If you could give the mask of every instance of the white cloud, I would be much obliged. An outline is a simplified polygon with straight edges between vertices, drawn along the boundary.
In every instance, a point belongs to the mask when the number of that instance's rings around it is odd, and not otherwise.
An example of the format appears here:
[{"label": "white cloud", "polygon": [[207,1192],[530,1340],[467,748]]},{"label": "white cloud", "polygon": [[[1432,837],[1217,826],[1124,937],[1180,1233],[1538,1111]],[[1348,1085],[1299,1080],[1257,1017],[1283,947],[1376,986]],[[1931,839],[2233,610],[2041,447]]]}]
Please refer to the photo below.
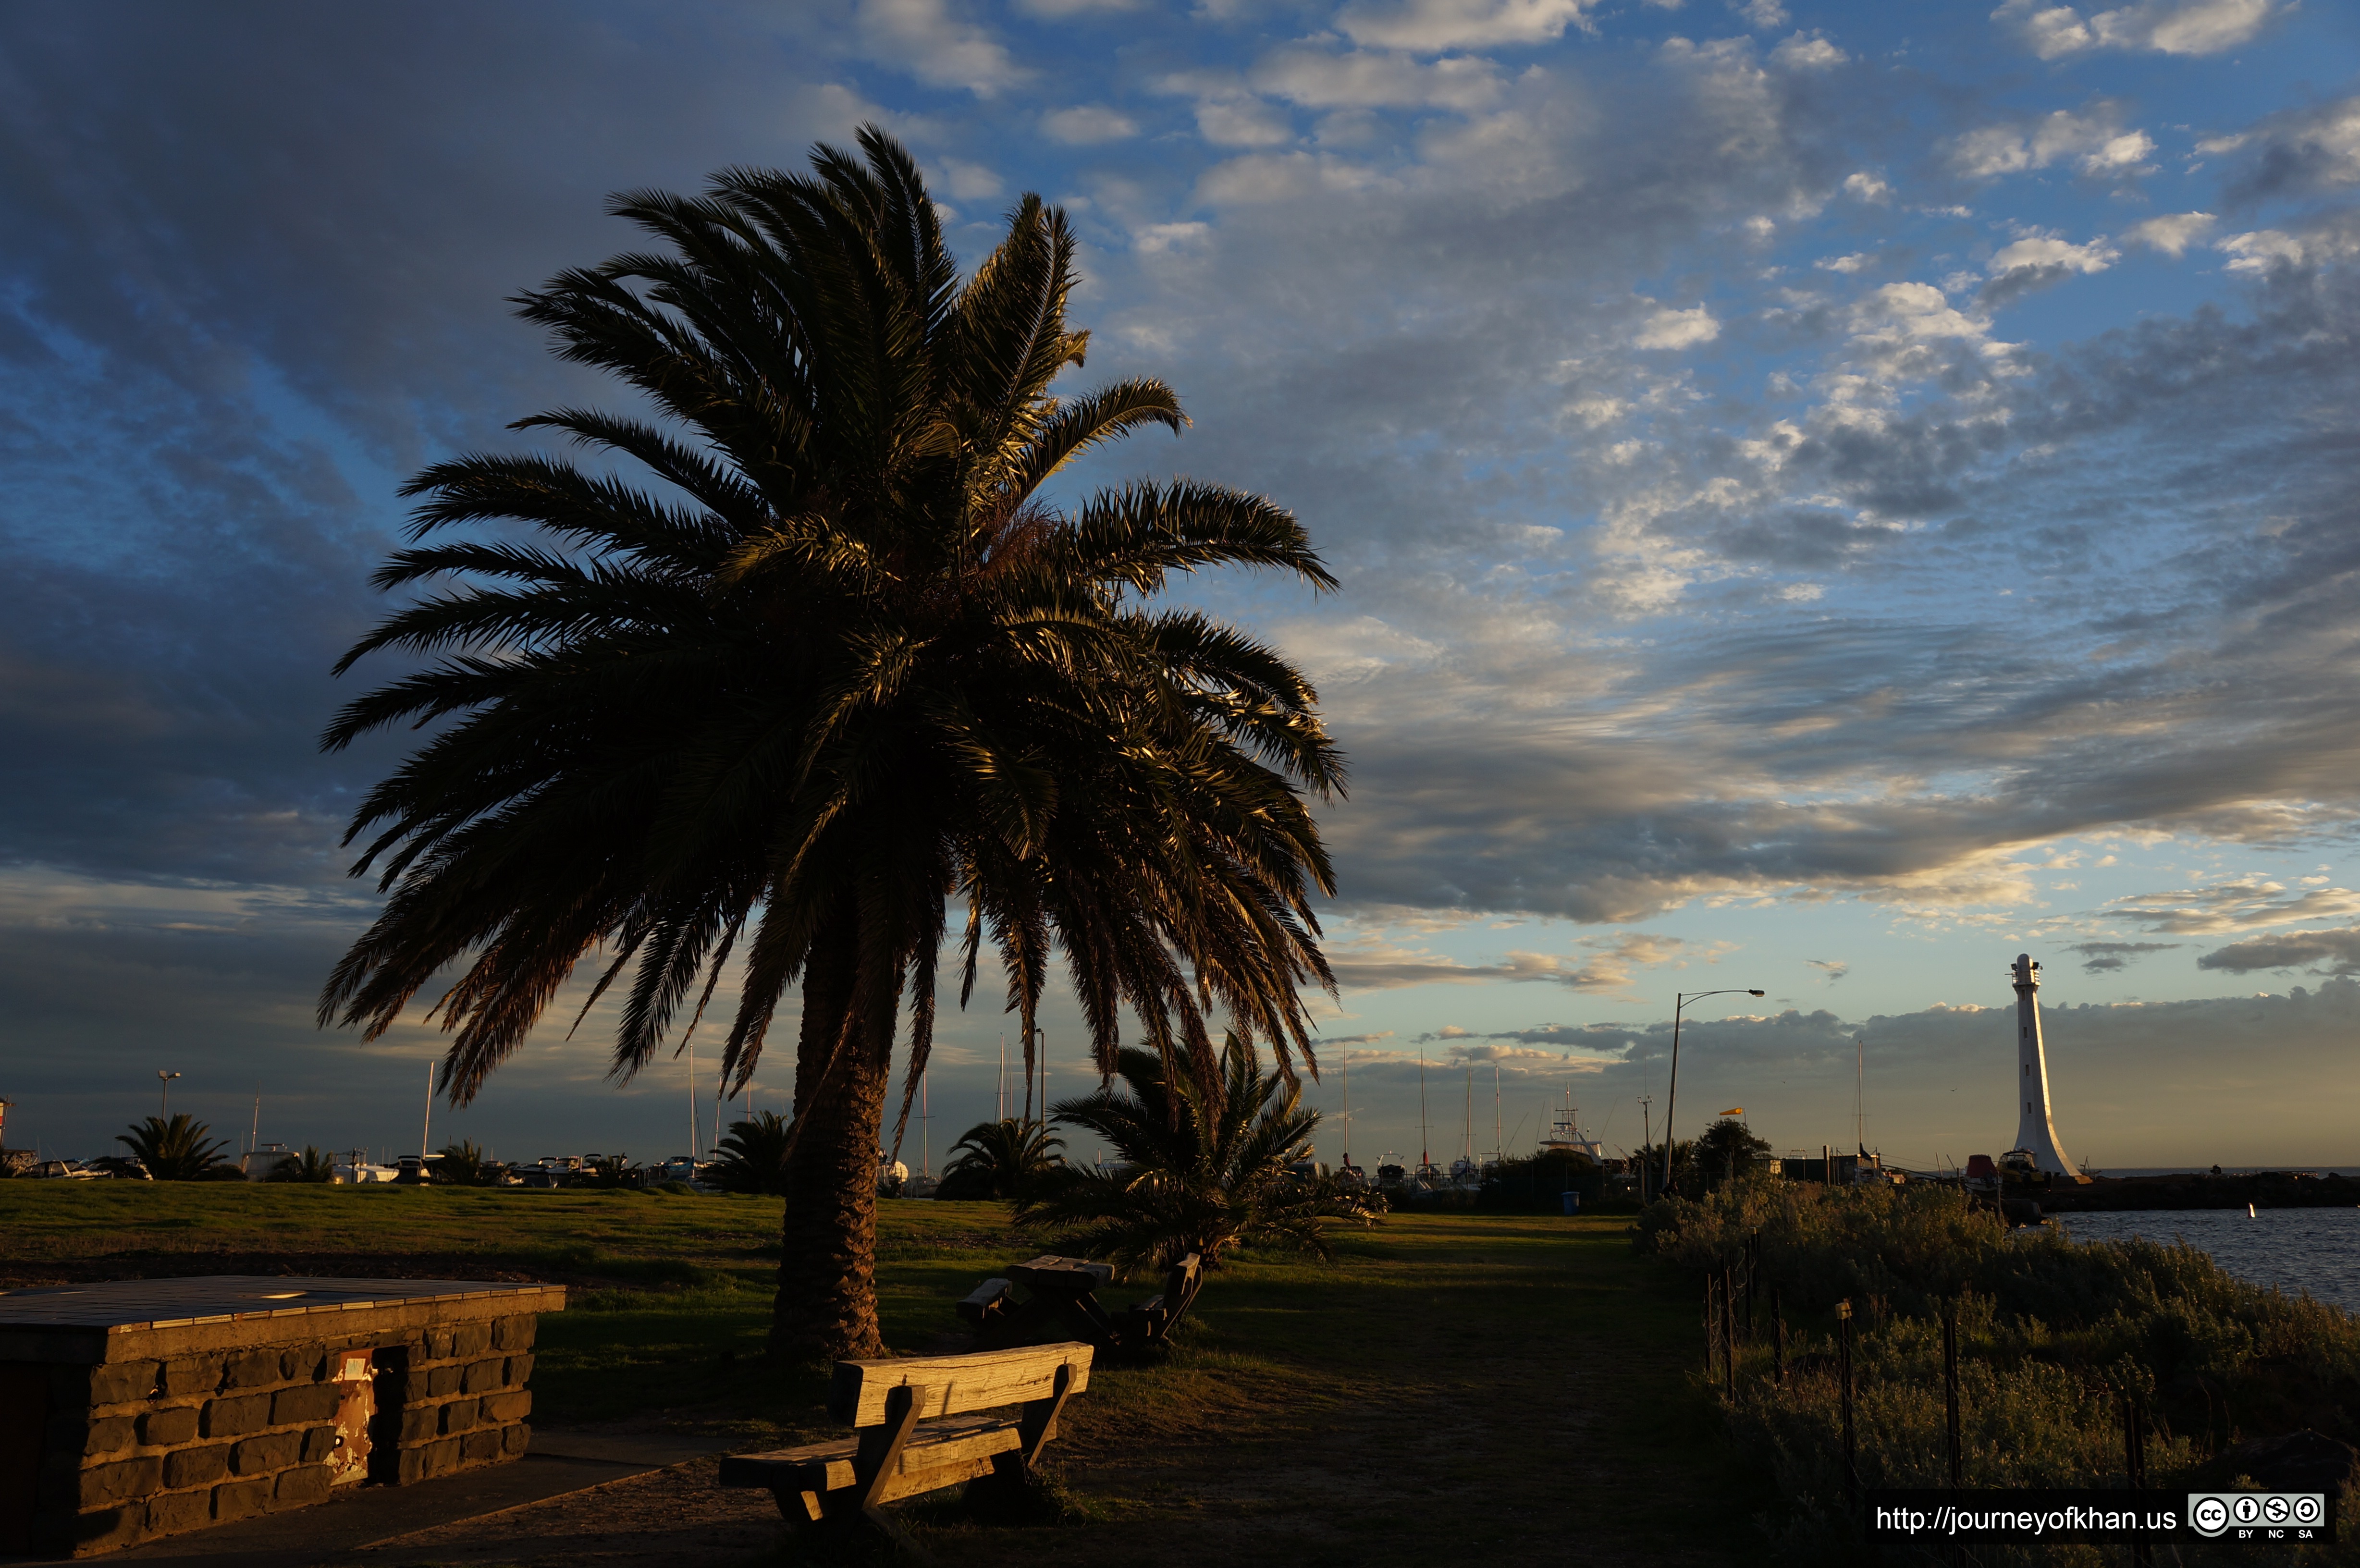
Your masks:
[{"label": "white cloud", "polygon": [[2202,887],[2136,895],[2110,901],[2107,912],[2130,920],[2150,931],[2171,934],[2208,934],[2245,931],[2295,921],[2346,917],[2360,912],[2360,892],[2332,887],[2292,892],[2276,880],[2243,877]]},{"label": "white cloud", "polygon": [[1018,8],[1027,14],[1051,19],[1059,19],[1096,13],[1120,13],[1137,9],[1141,0],[1017,0]]},{"label": "white cloud", "polygon": [[1879,176],[1867,171],[1857,171],[1846,177],[1841,185],[1843,192],[1856,200],[1874,202],[1885,202],[1892,194],[1892,187]]},{"label": "white cloud", "polygon": [[1983,127],[1962,135],[1952,145],[1950,160],[1962,173],[1977,180],[2046,169],[2064,158],[2076,158],[2083,172],[2097,175],[2123,173],[2137,168],[2155,149],[2155,144],[2144,132],[2122,130],[2110,109],[2092,114],[2058,110],[2036,121]]},{"label": "white cloud", "polygon": [[1454,49],[1481,49],[1505,45],[1546,43],[1560,38],[1568,27],[1580,26],[1594,0],[1354,0],[1338,13],[1336,25],[1357,44],[1433,54]]},{"label": "white cloud", "polygon": [[2163,252],[2176,259],[2214,225],[2217,221],[2212,214],[2201,212],[2159,216],[2143,221],[2125,231],[2125,237]]},{"label": "white cloud", "polygon": [[1054,140],[1067,145],[1094,145],[1129,138],[1138,134],[1138,125],[1131,117],[1101,105],[1078,105],[1043,114],[1042,121],[1043,131]]},{"label": "white cloud", "polygon": [[1855,274],[1874,265],[1875,257],[1864,253],[1854,253],[1840,256],[1822,258],[1813,264],[1817,268],[1846,275]]},{"label": "white cloud", "polygon": [[1746,0],[1738,8],[1750,26],[1757,29],[1769,30],[1785,26],[1790,17],[1781,0]]},{"label": "white cloud", "polygon": [[2155,152],[2157,144],[2143,131],[2133,131],[2111,137],[2081,159],[2080,166],[2086,174],[2100,175],[2132,171],[2142,165]]},{"label": "white cloud", "polygon": [[2120,258],[2120,252],[2100,237],[2080,245],[2035,231],[2001,248],[1988,262],[1989,282],[1982,289],[1981,302],[1988,308],[1995,308],[2023,295],[2076,277],[2103,273]]},{"label": "white cloud", "polygon": [[1988,266],[1988,273],[1995,278],[2017,271],[2055,269],[2086,275],[2103,272],[2119,259],[2120,252],[2107,245],[2102,237],[2079,245],[2050,235],[2037,234],[2015,241],[1995,253]]},{"label": "white cloud", "polygon": [[1218,205],[1259,204],[1308,198],[1320,193],[1357,194],[1389,187],[1387,178],[1366,167],[1339,158],[1297,151],[1284,154],[1254,153],[1234,158],[1210,169],[1198,180],[1199,199]]},{"label": "white cloud", "polygon": [[1672,350],[1687,348],[1716,339],[1721,327],[1704,306],[1685,310],[1661,309],[1651,314],[1633,341],[1642,349]]},{"label": "white cloud", "polygon": [[2214,247],[2230,256],[2226,270],[2259,274],[2279,265],[2317,267],[2360,257],[2360,225],[2329,221],[2291,233],[2272,229],[2230,236],[2217,242]]},{"label": "white cloud", "polygon": [[[1551,954],[1511,950],[1500,963],[1476,964],[1371,938],[1331,946],[1328,953],[1339,986],[1351,992],[1433,984],[1551,983],[1581,992],[1617,991],[1629,985],[1635,969],[1678,962],[1687,944],[1680,939],[1636,932],[1584,941],[1595,956]],[[1472,1031],[1450,1026],[1437,1032],[1437,1038],[1469,1038]],[[1719,957],[1718,945],[1707,957]]]},{"label": "white cloud", "polygon": [[870,58],[888,65],[901,67],[924,81],[941,85],[962,87],[987,98],[1029,77],[986,29],[954,16],[945,0],[859,0],[857,19]]},{"label": "white cloud", "polygon": [[1260,100],[1250,98],[1205,102],[1197,105],[1196,115],[1201,135],[1213,145],[1229,147],[1272,147],[1286,145],[1295,139],[1292,122],[1283,111]]},{"label": "white cloud", "polygon": [[2044,4],[2044,0],[2008,0],[1991,15],[2040,59],[2055,59],[2093,49],[2144,50],[2180,55],[2209,55],[2234,48],[2253,38],[2271,19],[2294,8],[2280,0],[2152,0],[2084,16],[2071,6]]},{"label": "white cloud", "polygon": [[942,179],[953,196],[960,200],[988,199],[1000,195],[1005,187],[998,175],[986,167],[958,158],[945,157],[933,160],[943,171]]},{"label": "white cloud", "polygon": [[2230,236],[2216,243],[2215,248],[2229,255],[2228,270],[2261,273],[2280,263],[2300,264],[2304,258],[2304,246],[2292,236],[2278,230],[2264,230]]},{"label": "white cloud", "polygon": [[1829,68],[1846,62],[1850,56],[1816,32],[1808,35],[1797,32],[1778,44],[1769,54],[1772,63],[1792,70]]},{"label": "white cloud", "polygon": [[1147,224],[1132,234],[1132,247],[1142,254],[1160,254],[1183,246],[1192,246],[1202,243],[1211,235],[1211,226],[1202,221]]},{"label": "white cloud", "polygon": [[1458,55],[1423,63],[1398,54],[1357,50],[1340,55],[1306,49],[1279,49],[1256,63],[1250,76],[1257,90],[1313,108],[1400,107],[1444,107],[1464,111],[1488,106],[1498,100],[1502,91],[1498,69],[1488,60]]},{"label": "white cloud", "polygon": [[1850,322],[1856,339],[1870,343],[1918,343],[1952,339],[1981,343],[1988,333],[1988,323],[1958,310],[1939,289],[1921,282],[1895,282],[1877,289],[1852,308]]}]

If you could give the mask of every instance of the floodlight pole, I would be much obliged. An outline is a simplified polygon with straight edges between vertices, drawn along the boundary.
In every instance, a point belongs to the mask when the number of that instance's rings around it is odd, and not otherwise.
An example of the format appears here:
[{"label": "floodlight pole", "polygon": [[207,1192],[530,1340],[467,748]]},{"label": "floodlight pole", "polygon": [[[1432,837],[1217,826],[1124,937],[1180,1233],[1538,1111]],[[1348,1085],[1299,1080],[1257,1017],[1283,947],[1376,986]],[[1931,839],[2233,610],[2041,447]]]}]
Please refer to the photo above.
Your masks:
[{"label": "floodlight pole", "polygon": [[1666,1102],[1666,1140],[1661,1192],[1668,1196],[1671,1185],[1673,1149],[1673,1118],[1676,1106],[1677,1062],[1682,1011],[1687,1002],[1717,995],[1743,993],[1756,997],[1764,996],[1765,992],[1758,988],[1723,988],[1701,993],[1676,993],[1675,1029],[1670,1082]]},{"label": "floodlight pole", "polygon": [[161,1084],[159,1101],[159,1120],[169,1122],[169,1083],[182,1076],[180,1073],[158,1070],[157,1074]]},{"label": "floodlight pole", "polygon": [[1652,1095],[1643,1095],[1636,1098],[1643,1110],[1643,1135],[1642,1156],[1638,1163],[1641,1190],[1639,1196],[1643,1203],[1646,1202],[1644,1149],[1652,1142],[1651,1119]]}]

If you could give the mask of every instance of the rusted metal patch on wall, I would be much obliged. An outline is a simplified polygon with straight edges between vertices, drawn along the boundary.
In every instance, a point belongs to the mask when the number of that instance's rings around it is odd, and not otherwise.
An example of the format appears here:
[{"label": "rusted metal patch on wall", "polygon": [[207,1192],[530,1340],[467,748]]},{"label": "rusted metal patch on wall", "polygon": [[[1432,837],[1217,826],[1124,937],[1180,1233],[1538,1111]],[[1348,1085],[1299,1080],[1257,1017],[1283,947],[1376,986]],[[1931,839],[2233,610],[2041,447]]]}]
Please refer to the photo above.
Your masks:
[{"label": "rusted metal patch on wall", "polygon": [[373,1352],[364,1349],[341,1352],[333,1377],[339,1398],[335,1415],[333,1448],[330,1456],[332,1486],[361,1483],[368,1479],[372,1424],[376,1412],[375,1360]]}]

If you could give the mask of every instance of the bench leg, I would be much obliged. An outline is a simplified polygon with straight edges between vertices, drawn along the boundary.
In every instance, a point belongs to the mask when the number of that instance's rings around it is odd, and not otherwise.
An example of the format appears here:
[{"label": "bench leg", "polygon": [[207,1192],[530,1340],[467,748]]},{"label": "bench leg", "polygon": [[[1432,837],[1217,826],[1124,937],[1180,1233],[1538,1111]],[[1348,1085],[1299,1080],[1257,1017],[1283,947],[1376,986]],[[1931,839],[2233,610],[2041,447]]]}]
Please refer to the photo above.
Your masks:
[{"label": "bench leg", "polygon": [[879,1498],[886,1481],[897,1472],[902,1451],[922,1418],[928,1390],[905,1384],[888,1392],[884,1425],[873,1431],[882,1435],[874,1441],[865,1436],[855,1464],[858,1482],[853,1504],[870,1525],[892,1542],[899,1552],[923,1563],[934,1561],[899,1519],[888,1511]]},{"label": "bench leg", "polygon": [[1074,1373],[1070,1364],[1057,1367],[1051,1397],[1047,1399],[1032,1401],[1025,1406],[1019,1428],[1022,1465],[1028,1472],[1037,1460],[1041,1450],[1054,1432],[1056,1420],[1070,1395]]}]

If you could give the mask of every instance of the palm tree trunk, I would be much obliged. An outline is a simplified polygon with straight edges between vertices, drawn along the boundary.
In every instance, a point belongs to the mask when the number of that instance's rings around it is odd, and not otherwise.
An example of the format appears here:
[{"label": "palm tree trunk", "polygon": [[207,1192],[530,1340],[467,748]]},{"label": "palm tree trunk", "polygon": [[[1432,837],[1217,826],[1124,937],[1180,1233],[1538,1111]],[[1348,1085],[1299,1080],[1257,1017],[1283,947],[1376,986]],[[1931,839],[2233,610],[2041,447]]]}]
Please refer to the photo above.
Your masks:
[{"label": "palm tree trunk", "polygon": [[768,1349],[774,1358],[792,1362],[879,1356],[883,1353],[874,1290],[877,1142],[890,1073],[890,1029],[862,1029],[847,1061],[831,1075],[825,1071],[851,1001],[858,918],[847,900],[829,932],[815,942],[805,966],[796,1078],[796,1109],[806,1119],[786,1168],[781,1259]]}]

